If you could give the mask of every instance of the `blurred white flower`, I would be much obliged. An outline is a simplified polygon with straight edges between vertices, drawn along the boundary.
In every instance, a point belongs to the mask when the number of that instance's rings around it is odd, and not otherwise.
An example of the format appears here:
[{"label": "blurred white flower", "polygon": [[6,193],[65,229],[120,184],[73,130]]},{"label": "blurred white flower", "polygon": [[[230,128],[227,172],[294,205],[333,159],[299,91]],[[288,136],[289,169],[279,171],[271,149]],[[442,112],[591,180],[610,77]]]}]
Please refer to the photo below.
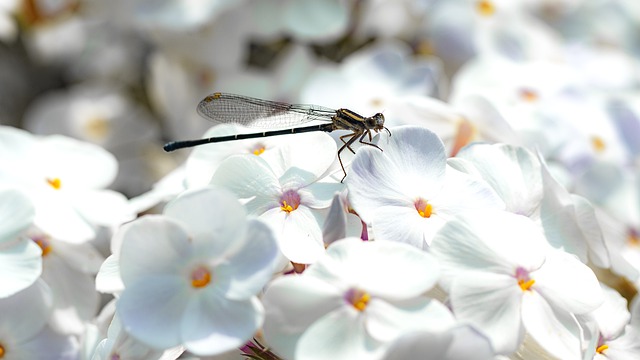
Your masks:
[{"label": "blurred white flower", "polygon": [[375,239],[379,239],[404,242],[419,248],[427,248],[436,232],[450,219],[459,213],[472,210],[503,209],[504,203],[489,185],[479,178],[470,176],[447,166],[443,143],[433,132],[421,127],[405,126],[392,129],[392,136],[382,138],[377,142],[385,151],[369,147],[361,148],[356,155],[346,180],[349,191],[349,200],[354,209],[364,222],[372,226]]},{"label": "blurred white flower", "polygon": [[0,343],[0,353],[3,359],[48,359],[75,360],[78,356],[78,343],[73,337],[61,335],[53,331],[46,326],[52,305],[52,299],[48,287],[41,281],[36,281],[33,285],[7,298],[0,299]]},{"label": "blurred white flower", "polygon": [[131,194],[138,194],[146,190],[154,172],[153,165],[145,155],[155,148],[159,152],[159,130],[148,112],[134,103],[119,88],[100,83],[79,84],[64,91],[52,92],[37,99],[25,115],[25,128],[35,134],[46,135],[58,134],[72,137],[99,145],[114,154],[119,162],[119,172],[111,186]]},{"label": "blurred white flower", "polygon": [[164,215],[147,215],[123,226],[119,231],[122,243],[119,255],[120,272],[125,288],[117,301],[117,312],[127,333],[154,349],[165,349],[181,345],[194,354],[209,355],[218,354],[241,346],[254,335],[263,322],[263,309],[256,295],[271,277],[278,252],[272,233],[267,226],[257,220],[247,220],[243,207],[227,192],[209,188],[186,192],[165,207]]},{"label": "blurred white flower", "polygon": [[264,294],[263,300],[267,314],[264,327],[264,335],[267,342],[281,357],[294,359],[363,358],[380,358],[390,343],[408,331],[421,329],[436,332],[445,331],[456,323],[449,310],[438,301],[420,296],[438,282],[438,266],[432,256],[404,244],[385,242],[364,242],[359,239],[349,238],[334,243],[327,249],[326,256],[305,270],[302,275],[287,275],[274,280]]},{"label": "blurred white flower", "polygon": [[587,313],[597,308],[603,301],[603,295],[597,280],[592,271],[573,256],[550,248],[539,226],[526,217],[503,211],[487,211],[462,214],[451,220],[437,233],[429,249],[441,262],[444,271],[440,284],[449,293],[453,312],[459,321],[468,321],[489,337],[496,352],[507,355],[517,350],[522,343],[526,332],[551,355],[564,359],[581,359],[581,329],[574,315]]},{"label": "blurred white flower", "polygon": [[295,146],[296,151],[292,151],[292,147],[285,146],[279,147],[275,151],[258,156],[252,154],[231,156],[222,162],[211,180],[211,184],[224,187],[232,191],[241,199],[250,200],[245,204],[250,214],[258,216],[274,230],[282,253],[291,261],[302,264],[310,264],[317,260],[324,252],[324,246],[321,227],[322,218],[320,210],[329,207],[334,193],[342,190],[343,184],[320,181],[334,161],[336,150],[334,141],[325,134],[302,134],[296,136],[295,141],[305,141],[305,147]]},{"label": "blurred white flower", "polygon": [[105,189],[115,178],[117,171],[117,163],[112,154],[97,146],[61,136],[37,137],[19,129],[8,127],[0,127],[0,171],[0,182],[21,189],[29,196],[35,207],[35,225],[54,238],[69,242],[80,243],[95,238],[97,226],[116,226],[132,218],[132,214],[128,214],[126,198],[122,194]]},{"label": "blurred white flower", "polygon": [[12,295],[32,285],[38,278],[42,271],[42,263],[41,252],[38,246],[28,239],[24,234],[33,221],[35,211],[28,197],[20,192],[10,189],[2,189],[0,193],[0,284],[0,299]]},{"label": "blurred white flower", "polygon": [[18,32],[18,27],[13,17],[17,9],[20,2],[19,0],[0,0],[0,41],[7,42],[12,42],[16,39]]}]

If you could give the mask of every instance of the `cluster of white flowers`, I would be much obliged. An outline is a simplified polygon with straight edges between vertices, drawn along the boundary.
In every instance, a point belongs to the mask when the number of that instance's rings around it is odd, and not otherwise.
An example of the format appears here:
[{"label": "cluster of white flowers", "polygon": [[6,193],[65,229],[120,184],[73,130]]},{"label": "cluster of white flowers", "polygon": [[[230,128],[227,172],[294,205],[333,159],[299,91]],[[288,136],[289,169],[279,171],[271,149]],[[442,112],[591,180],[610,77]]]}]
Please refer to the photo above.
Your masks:
[{"label": "cluster of white flowers", "polygon": [[[0,360],[347,359],[491,359],[640,360],[640,183],[640,2],[636,0],[196,0],[0,0]],[[285,102],[348,109],[366,117],[382,112],[388,131],[370,130],[347,146],[344,131],[303,133],[208,144],[167,154],[161,149],[164,141],[261,132],[228,122],[213,127],[194,110],[199,100],[216,91]]]}]

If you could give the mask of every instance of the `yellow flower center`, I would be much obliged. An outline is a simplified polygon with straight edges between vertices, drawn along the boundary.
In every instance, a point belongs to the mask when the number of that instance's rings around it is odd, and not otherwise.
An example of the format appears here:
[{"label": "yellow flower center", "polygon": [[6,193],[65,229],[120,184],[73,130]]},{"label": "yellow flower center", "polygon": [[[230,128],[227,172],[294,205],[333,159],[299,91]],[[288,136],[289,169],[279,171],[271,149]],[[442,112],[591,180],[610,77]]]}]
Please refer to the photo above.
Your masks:
[{"label": "yellow flower center", "polygon": [[355,289],[351,289],[348,293],[347,297],[349,302],[351,303],[353,307],[359,311],[364,311],[366,308],[371,298],[367,292],[361,290]]},{"label": "yellow flower center", "polygon": [[636,247],[640,247],[640,236],[637,231],[631,230],[628,233],[627,241],[629,245],[629,246]]},{"label": "yellow flower center", "polygon": [[95,141],[100,141],[104,139],[109,134],[110,130],[109,121],[101,117],[96,116],[90,119],[84,124],[84,128],[86,133],[88,137]]},{"label": "yellow flower center", "polygon": [[47,183],[53,188],[58,191],[61,187],[61,180],[58,178],[46,178]]},{"label": "yellow flower center", "polygon": [[485,16],[490,16],[494,14],[496,9],[494,4],[490,1],[486,0],[481,0],[476,3],[476,9],[480,15]]},{"label": "yellow flower center", "polygon": [[527,281],[520,279],[519,281],[518,279],[518,284],[523,291],[527,291],[530,290],[530,289],[535,282],[535,280],[531,279]]},{"label": "yellow flower center", "polygon": [[260,155],[264,153],[265,151],[265,147],[263,146],[261,146],[257,148],[252,151],[253,154],[256,155]]},{"label": "yellow flower center", "polygon": [[285,212],[289,213],[294,210],[295,210],[291,205],[287,204],[286,200],[284,200],[280,208]]},{"label": "yellow flower center", "polygon": [[204,267],[205,266],[200,266],[191,273],[191,285],[195,288],[201,288],[206,286],[210,283],[211,279],[211,273],[208,268]]},{"label": "yellow flower center", "polygon": [[528,89],[521,89],[520,92],[520,98],[525,101],[528,102],[533,102],[537,100],[538,100],[538,94],[534,90]]},{"label": "yellow flower center", "polygon": [[51,243],[49,238],[45,235],[40,235],[32,238],[32,242],[33,241],[41,248],[42,252],[42,257],[44,257],[51,253],[52,249]]},{"label": "yellow flower center", "polygon": [[601,153],[606,149],[606,145],[604,141],[601,137],[595,135],[591,137],[591,142],[592,146],[596,152]]},{"label": "yellow flower center", "polygon": [[608,345],[604,344],[600,346],[596,349],[596,350],[597,353],[601,354],[606,350],[608,349]]},{"label": "yellow flower center", "polygon": [[288,214],[295,210],[299,207],[301,200],[300,195],[294,190],[289,190],[284,192],[280,198],[280,209]]},{"label": "yellow flower center", "polygon": [[0,358],[3,358],[6,353],[5,350],[5,349],[0,343]]},{"label": "yellow flower center", "polygon": [[427,202],[426,200],[422,199],[418,199],[415,203],[415,207],[419,215],[424,218],[430,218],[433,213],[433,209],[432,205]]}]

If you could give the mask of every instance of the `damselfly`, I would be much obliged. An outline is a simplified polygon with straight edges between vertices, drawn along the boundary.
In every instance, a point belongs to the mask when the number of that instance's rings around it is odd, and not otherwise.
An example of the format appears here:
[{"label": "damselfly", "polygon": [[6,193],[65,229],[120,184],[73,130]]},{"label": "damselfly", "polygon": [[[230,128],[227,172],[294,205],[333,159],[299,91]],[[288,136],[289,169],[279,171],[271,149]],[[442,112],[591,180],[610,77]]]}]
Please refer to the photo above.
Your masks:
[{"label": "damselfly", "polygon": [[[268,129],[282,129],[259,133],[241,134],[200,139],[170,142],[164,145],[164,150],[168,152],[204,144],[262,137],[318,131],[331,132],[335,130],[346,130],[352,132],[339,137],[343,144],[338,151],[338,158],[344,174],[342,181],[347,175],[340,154],[346,148],[355,154],[351,146],[356,140],[363,144],[369,145],[381,150],[376,144],[371,143],[372,139],[371,131],[378,132],[384,130],[391,134],[384,124],[384,114],[378,113],[370,117],[364,117],[348,109],[340,109],[336,110],[322,106],[294,104],[264,100],[238,95],[217,92],[204,98],[197,106],[198,113],[205,118],[215,123],[222,124],[233,123],[249,127]],[[303,127],[296,127],[311,121],[325,122],[322,124]],[[363,140],[368,136],[368,142]]]}]

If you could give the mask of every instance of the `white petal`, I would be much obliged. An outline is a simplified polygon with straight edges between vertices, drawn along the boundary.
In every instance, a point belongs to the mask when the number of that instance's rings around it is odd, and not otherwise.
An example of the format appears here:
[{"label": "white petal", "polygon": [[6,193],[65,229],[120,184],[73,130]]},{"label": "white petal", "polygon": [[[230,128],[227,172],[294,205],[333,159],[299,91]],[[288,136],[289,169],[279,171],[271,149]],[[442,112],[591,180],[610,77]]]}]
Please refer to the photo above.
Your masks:
[{"label": "white petal", "polygon": [[25,341],[31,338],[43,329],[49,318],[53,301],[52,295],[49,288],[44,281],[38,280],[32,285],[10,297],[0,299],[0,311],[3,315],[0,319],[0,333],[17,341]]},{"label": "white petal", "polygon": [[442,286],[447,289],[457,274],[465,270],[474,270],[494,272],[514,276],[517,268],[521,267],[529,271],[537,269],[543,264],[545,258],[546,242],[537,225],[528,218],[503,211],[469,212],[459,215],[447,223],[434,238],[430,250],[441,262],[443,269]]},{"label": "white petal", "polygon": [[0,193],[0,244],[5,241],[12,241],[20,234],[28,228],[33,220],[35,215],[35,210],[31,202],[30,198],[21,192],[11,189],[2,189]]},{"label": "white petal", "polygon": [[465,273],[454,280],[450,293],[453,312],[459,320],[472,324],[489,337],[496,352],[502,354],[508,354],[516,350],[522,341],[524,334],[521,318],[521,305],[522,291],[513,277],[504,275],[476,271]]},{"label": "white petal", "polygon": [[472,162],[485,181],[487,181],[506,203],[508,211],[527,216],[534,213],[542,198],[542,176],[540,170],[540,164],[536,156],[524,148],[501,144],[494,145],[482,144],[473,144],[461,150],[456,156]]},{"label": "white petal", "polygon": [[102,190],[98,191],[86,191],[70,194],[69,199],[72,205],[86,220],[92,224],[106,226],[117,226],[134,218],[135,214],[131,213],[129,204],[125,196],[117,192],[109,190]]},{"label": "white petal", "polygon": [[114,255],[110,255],[103,263],[96,277],[96,290],[103,293],[115,293],[124,290],[124,285],[120,277],[119,262],[119,258]]},{"label": "white petal", "polygon": [[324,208],[328,207],[333,196],[343,190],[344,190],[344,185],[340,183],[315,182],[299,190],[301,198],[301,203],[312,208]]},{"label": "white petal", "polygon": [[0,298],[4,298],[12,295],[28,287],[36,281],[42,272],[42,252],[39,246],[27,238],[23,238],[12,243],[3,243],[0,249],[0,284],[3,284],[0,288]]},{"label": "white petal", "polygon": [[475,179],[448,166],[445,177],[445,185],[441,188],[439,193],[430,199],[426,199],[432,204],[434,213],[448,220],[455,215],[464,211],[483,210],[493,209],[498,210],[505,210],[505,204],[490,186],[484,181],[480,179]]},{"label": "white petal", "polygon": [[274,272],[274,264],[278,257],[279,251],[273,234],[270,228],[260,221],[253,219],[247,223],[248,230],[246,235],[245,246],[239,249],[235,257],[229,258],[226,264],[225,269],[231,282],[225,290],[225,296],[230,299],[237,300],[245,300],[249,299],[258,293],[271,278]]},{"label": "white petal", "polygon": [[314,322],[326,314],[346,305],[342,293],[335,287],[326,282],[311,276],[286,275],[274,281],[266,290],[262,300],[266,311],[266,316],[263,329],[265,338],[268,344],[273,347],[278,353],[286,358],[293,358],[299,336]]},{"label": "white petal", "polygon": [[181,344],[183,340],[180,335],[180,325],[182,321],[185,308],[189,300],[187,284],[181,277],[173,276],[149,276],[139,281],[129,284],[118,300],[117,305],[117,311],[125,330],[139,340],[151,347],[159,349],[164,349]]},{"label": "white petal", "polygon": [[[348,284],[369,292],[374,296],[379,296],[386,299],[409,299],[425,292],[435,285],[439,276],[439,268],[436,259],[431,255],[406,244],[382,241],[368,242],[353,238],[338,241],[328,248],[327,254],[331,261],[323,260],[318,264],[318,268],[336,268],[326,270],[323,274],[334,272]],[[316,274],[322,269],[314,269],[313,267],[307,270],[312,274]],[[397,281],[397,279],[404,277],[404,281]],[[417,274],[408,278],[407,274]],[[379,266],[384,262],[385,266]]]},{"label": "white petal", "polygon": [[85,242],[94,238],[96,234],[93,226],[88,223],[71,205],[61,194],[50,194],[46,196],[39,196],[33,199],[36,209],[36,215],[34,220],[34,224],[50,236],[57,239],[74,243],[80,243]]},{"label": "white petal", "polygon": [[412,206],[386,206],[378,208],[372,220],[371,224],[373,231],[373,235],[376,240],[391,241],[409,244],[419,249],[423,249],[432,239],[435,234],[444,224],[443,218],[435,216],[428,218],[421,217],[413,204]]},{"label": "white petal", "polygon": [[602,305],[592,312],[594,318],[598,325],[598,329],[604,339],[612,339],[621,334],[627,324],[629,323],[631,316],[627,308],[627,301],[615,290],[610,288],[605,285],[601,284],[605,296],[605,300]]},{"label": "white petal", "polygon": [[335,358],[350,359],[373,358],[381,349],[381,344],[370,338],[365,329],[358,311],[353,308],[346,307],[342,307],[319,319],[310,326],[299,339],[298,345],[296,351],[296,357],[308,359],[330,359]]},{"label": "white petal", "polygon": [[336,193],[333,197],[327,218],[323,227],[323,241],[328,245],[336,241],[346,237],[347,219],[347,214],[339,194]]},{"label": "white petal", "polygon": [[240,198],[249,198],[255,196],[262,196],[274,198],[278,197],[281,191],[280,184],[275,175],[265,160],[257,156],[251,155],[236,155],[228,158],[222,162],[212,177],[210,184],[224,187],[230,190]]},{"label": "white petal", "polygon": [[541,296],[534,291],[526,291],[522,301],[522,321],[527,331],[546,351],[559,358],[564,359],[581,359],[581,351],[580,344],[581,332],[575,317],[571,314],[559,309],[555,309]]},{"label": "white petal", "polygon": [[182,226],[169,218],[157,215],[146,215],[120,228],[123,240],[119,256],[120,260],[120,271],[123,283],[127,285],[147,276],[168,275],[178,274],[184,263],[191,254],[192,248],[189,242],[189,235],[185,231]]},{"label": "white petal", "polygon": [[184,192],[177,198],[166,205],[163,213],[170,218],[180,221],[188,230],[193,244],[202,257],[213,257],[220,258],[234,254],[237,250],[245,245],[246,221],[246,213],[244,208],[232,194],[226,190],[207,187]]},{"label": "white petal", "polygon": [[589,249],[589,260],[592,261],[595,266],[602,268],[610,268],[610,261],[608,253],[598,221],[592,204],[586,199],[580,196],[573,194],[571,194],[572,199],[575,206],[576,217],[585,239],[587,241]]},{"label": "white petal", "polygon": [[273,228],[282,253],[290,260],[297,263],[306,264],[310,264],[314,262],[324,254],[324,244],[322,238],[322,232],[317,222],[310,209],[305,206],[300,206],[295,210],[287,213],[279,209],[273,209],[259,217]]},{"label": "white petal", "polygon": [[21,344],[16,354],[15,359],[40,359],[53,358],[57,360],[76,360],[78,357],[78,342],[75,337],[62,335],[54,331],[47,326],[35,336]]},{"label": "white petal", "polygon": [[264,311],[259,301],[255,298],[244,301],[232,301],[212,295],[212,291],[206,291],[192,298],[185,309],[183,318],[179,326],[183,343],[188,350],[198,355],[216,355],[241,346],[252,337],[255,332],[262,324]]},{"label": "white petal", "polygon": [[408,301],[389,303],[381,299],[372,298],[365,309],[366,317],[366,328],[368,333],[374,338],[382,342],[389,342],[394,340],[406,332],[420,330],[426,330],[436,332],[443,332],[447,330],[455,324],[455,320],[452,313],[446,306],[439,302],[425,297],[417,297]]},{"label": "white petal", "polygon": [[548,254],[544,265],[538,270],[530,274],[535,281],[533,288],[552,304],[566,311],[578,314],[582,314],[594,310],[605,300],[597,278],[591,269],[583,264],[572,255],[557,251],[553,251]]},{"label": "white petal", "polygon": [[637,328],[630,326],[626,326],[624,335],[606,343],[610,346],[604,353],[607,359],[617,360],[634,359],[638,358],[640,355],[640,333]]}]

